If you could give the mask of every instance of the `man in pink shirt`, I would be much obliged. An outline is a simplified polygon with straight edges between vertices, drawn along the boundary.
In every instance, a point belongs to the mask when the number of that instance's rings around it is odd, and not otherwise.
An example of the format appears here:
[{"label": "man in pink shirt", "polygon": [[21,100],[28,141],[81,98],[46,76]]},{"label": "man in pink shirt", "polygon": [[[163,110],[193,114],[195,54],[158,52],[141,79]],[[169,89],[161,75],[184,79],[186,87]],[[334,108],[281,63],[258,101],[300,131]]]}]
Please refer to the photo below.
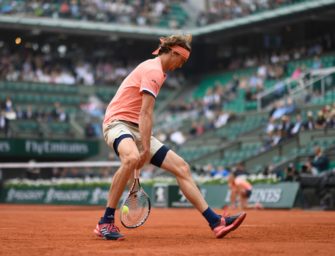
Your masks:
[{"label": "man in pink shirt", "polygon": [[234,172],[229,175],[228,180],[228,184],[230,191],[230,208],[233,209],[237,208],[237,201],[239,198],[239,204],[240,208],[245,209],[262,209],[264,208],[262,204],[258,202],[254,204],[248,204],[248,201],[251,196],[253,187],[248,181],[244,175],[238,175]]},{"label": "man in pink shirt", "polygon": [[213,231],[216,238],[221,238],[238,227],[246,217],[245,213],[224,217],[215,213],[207,204],[192,178],[189,166],[183,159],[174,152],[170,150],[152,135],[153,115],[155,100],[166,78],[166,71],[172,71],[183,66],[188,59],[191,51],[191,43],[192,37],[188,35],[174,35],[161,38],[159,48],[152,53],[158,57],[141,62],[125,79],[120,86],[116,94],[108,106],[103,123],[103,131],[105,140],[109,147],[114,149],[121,162],[121,166],[114,175],[108,197],[107,206],[104,215],[100,220],[94,231],[95,234],[107,240],[123,240],[124,237],[114,223],[115,210],[127,183],[135,171],[141,169],[144,164],[150,163],[174,174],[182,191],[187,198],[204,217]]},{"label": "man in pink shirt", "polygon": [[236,174],[235,173],[231,173],[228,178],[228,185],[230,189],[230,195],[231,207],[234,208],[236,207],[236,202],[237,198],[239,198],[241,209],[246,209],[248,205],[248,200],[251,195],[252,191],[252,185],[244,178],[236,176]]}]

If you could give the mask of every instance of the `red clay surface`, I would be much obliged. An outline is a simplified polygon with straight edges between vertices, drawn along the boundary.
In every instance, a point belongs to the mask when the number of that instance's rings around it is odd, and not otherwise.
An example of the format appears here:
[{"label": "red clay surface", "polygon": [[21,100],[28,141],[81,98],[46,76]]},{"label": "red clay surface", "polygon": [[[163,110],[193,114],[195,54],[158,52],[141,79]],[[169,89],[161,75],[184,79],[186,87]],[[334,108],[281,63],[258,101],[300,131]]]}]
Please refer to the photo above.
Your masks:
[{"label": "red clay surface", "polygon": [[109,255],[202,255],[210,256],[215,255],[241,255],[245,256],[258,255],[334,255],[335,243],[335,212],[310,211],[292,210],[288,211],[278,210],[248,211],[246,220],[239,228],[222,239],[215,239],[206,222],[195,209],[153,209],[148,221],[144,226],[134,230],[127,230],[121,227],[122,232],[127,236],[125,241],[107,241],[100,239],[93,235],[93,230],[99,217],[103,212],[103,207],[57,206],[25,205],[7,205],[1,204],[0,209],[0,255],[9,256],[14,255],[37,256],[48,255]]}]

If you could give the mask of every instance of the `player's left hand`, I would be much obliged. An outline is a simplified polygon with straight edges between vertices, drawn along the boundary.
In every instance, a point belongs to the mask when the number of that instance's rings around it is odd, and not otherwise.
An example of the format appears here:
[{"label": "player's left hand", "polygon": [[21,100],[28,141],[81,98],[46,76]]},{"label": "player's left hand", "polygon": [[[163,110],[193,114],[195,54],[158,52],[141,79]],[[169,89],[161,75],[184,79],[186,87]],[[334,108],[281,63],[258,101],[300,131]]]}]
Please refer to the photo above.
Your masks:
[{"label": "player's left hand", "polygon": [[148,150],[144,150],[146,151],[142,151],[140,154],[140,159],[139,161],[136,169],[138,169],[138,170],[142,168],[144,165],[145,164],[149,161],[150,157],[150,151]]}]

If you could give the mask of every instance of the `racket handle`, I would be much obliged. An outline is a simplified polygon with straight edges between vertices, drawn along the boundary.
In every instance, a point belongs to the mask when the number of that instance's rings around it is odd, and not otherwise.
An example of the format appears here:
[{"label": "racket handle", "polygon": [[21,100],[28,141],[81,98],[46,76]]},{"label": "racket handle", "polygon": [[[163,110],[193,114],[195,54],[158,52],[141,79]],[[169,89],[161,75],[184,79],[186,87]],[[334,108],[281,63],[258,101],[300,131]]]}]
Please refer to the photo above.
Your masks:
[{"label": "racket handle", "polygon": [[139,169],[135,169],[134,174],[134,178],[136,178],[134,179],[139,178],[140,174],[140,170]]}]

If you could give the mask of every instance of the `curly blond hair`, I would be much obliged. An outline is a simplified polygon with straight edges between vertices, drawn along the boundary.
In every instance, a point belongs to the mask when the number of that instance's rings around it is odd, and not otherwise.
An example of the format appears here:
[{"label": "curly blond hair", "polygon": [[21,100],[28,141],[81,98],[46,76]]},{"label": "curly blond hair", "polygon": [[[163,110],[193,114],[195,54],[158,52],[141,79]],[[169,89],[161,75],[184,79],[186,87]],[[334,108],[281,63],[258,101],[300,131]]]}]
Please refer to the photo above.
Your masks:
[{"label": "curly blond hair", "polygon": [[175,46],[177,45],[186,49],[189,51],[191,51],[192,34],[188,34],[186,35],[171,35],[166,37],[162,37],[160,38],[160,42],[159,49],[160,47],[159,54],[160,56],[160,54],[169,52],[172,49],[169,47]]}]

